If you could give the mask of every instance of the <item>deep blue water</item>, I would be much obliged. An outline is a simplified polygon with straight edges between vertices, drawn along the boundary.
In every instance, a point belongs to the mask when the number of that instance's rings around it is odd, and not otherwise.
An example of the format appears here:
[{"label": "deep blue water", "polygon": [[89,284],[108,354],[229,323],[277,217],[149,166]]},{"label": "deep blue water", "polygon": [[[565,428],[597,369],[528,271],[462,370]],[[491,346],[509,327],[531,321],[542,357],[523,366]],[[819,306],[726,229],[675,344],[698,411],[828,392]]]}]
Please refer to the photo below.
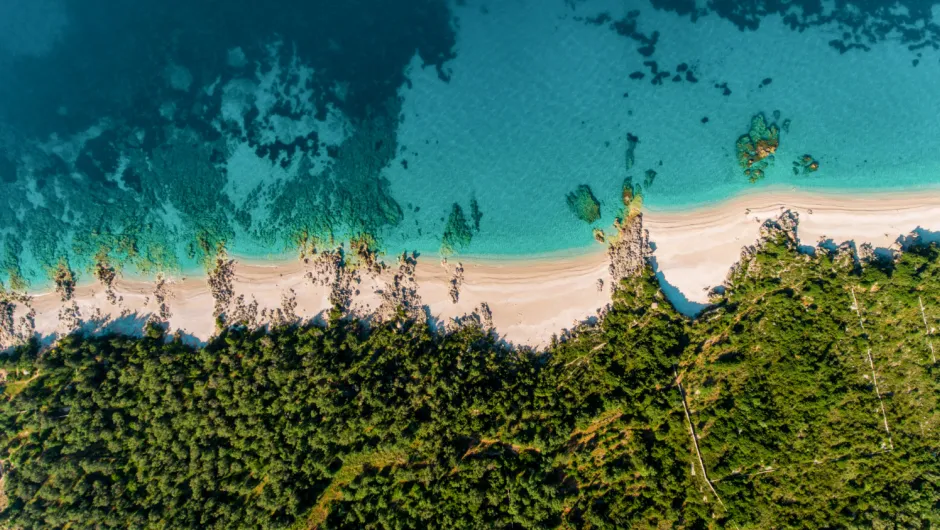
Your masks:
[{"label": "deep blue water", "polygon": [[[930,2],[728,2],[576,0],[481,0],[213,1],[8,0],[0,3],[0,274],[5,285],[42,284],[61,261],[87,279],[94,263],[103,259],[130,274],[175,273],[199,267],[222,245],[235,254],[253,257],[294,255],[301,239],[331,246],[355,234],[369,233],[391,254],[410,249],[433,255],[521,256],[554,252],[579,252],[593,245],[592,227],[608,228],[621,210],[624,181],[630,179],[650,207],[680,209],[698,207],[769,185],[851,192],[918,189],[940,185],[940,8]],[[779,128],[779,145],[760,182],[750,183],[737,159],[736,142],[759,113]],[[565,197],[584,183],[599,203],[600,217],[589,225],[572,211]],[[807,154],[819,165],[810,173],[798,163]]]}]

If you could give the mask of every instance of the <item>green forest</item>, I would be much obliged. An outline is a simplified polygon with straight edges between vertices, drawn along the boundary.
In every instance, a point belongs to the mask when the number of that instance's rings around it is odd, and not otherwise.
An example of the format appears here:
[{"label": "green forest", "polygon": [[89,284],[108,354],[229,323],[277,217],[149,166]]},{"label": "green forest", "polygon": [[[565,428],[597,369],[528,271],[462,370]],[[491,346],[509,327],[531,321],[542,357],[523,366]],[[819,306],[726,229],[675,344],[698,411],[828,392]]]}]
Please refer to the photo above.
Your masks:
[{"label": "green forest", "polygon": [[541,351],[513,349],[476,323],[443,334],[402,317],[371,329],[334,308],[325,326],[287,326],[269,330],[226,329],[205,348],[193,349],[151,325],[143,338],[70,336],[48,351],[26,346],[2,358],[3,396],[0,406],[1,526],[12,528],[591,528],[934,528],[940,526],[940,369],[933,351],[940,343],[933,330],[940,319],[940,248],[916,245],[894,259],[861,260],[848,249],[799,253],[794,242],[779,234],[756,252],[746,254],[711,307],[693,321],[680,315],[668,304],[651,270],[623,282],[603,318]]}]

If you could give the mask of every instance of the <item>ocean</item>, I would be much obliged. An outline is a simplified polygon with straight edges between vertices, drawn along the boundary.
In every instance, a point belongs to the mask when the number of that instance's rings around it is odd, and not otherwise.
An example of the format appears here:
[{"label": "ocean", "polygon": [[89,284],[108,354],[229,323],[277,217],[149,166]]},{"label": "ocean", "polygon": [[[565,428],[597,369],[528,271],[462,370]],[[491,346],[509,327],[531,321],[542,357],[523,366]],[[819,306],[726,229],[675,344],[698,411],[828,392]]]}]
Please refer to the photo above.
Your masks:
[{"label": "ocean", "polygon": [[325,248],[365,234],[389,255],[411,250],[430,257],[522,258],[549,254],[574,255],[596,248],[594,229],[612,233],[614,219],[622,213],[625,184],[651,210],[681,210],[705,207],[744,192],[774,187],[845,194],[886,190],[915,191],[940,185],[940,6],[926,2],[780,2],[557,0],[401,0],[225,2],[170,0],[118,4],[108,0],[8,0],[0,6],[0,276],[5,288],[42,288],[63,263],[82,280],[91,280],[97,263],[106,263],[128,275],[185,274],[203,269],[220,249],[254,260],[295,258],[301,246]]}]

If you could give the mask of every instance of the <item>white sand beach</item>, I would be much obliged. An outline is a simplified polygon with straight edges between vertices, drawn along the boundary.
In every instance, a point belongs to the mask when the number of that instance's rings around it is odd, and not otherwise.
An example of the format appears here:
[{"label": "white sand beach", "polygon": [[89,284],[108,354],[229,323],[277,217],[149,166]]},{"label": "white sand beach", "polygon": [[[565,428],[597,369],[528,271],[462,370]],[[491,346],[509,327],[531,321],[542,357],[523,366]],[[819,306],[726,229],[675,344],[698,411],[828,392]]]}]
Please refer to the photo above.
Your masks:
[{"label": "white sand beach", "polygon": [[[835,244],[850,241],[888,248],[915,229],[940,230],[940,191],[846,196],[776,190],[742,195],[717,205],[686,212],[646,211],[644,217],[658,271],[691,302],[707,302],[707,290],[722,283],[743,248],[758,238],[760,223],[788,209],[799,213],[798,235],[802,245],[814,246],[822,239],[831,239]],[[457,303],[452,302],[450,291],[456,259],[445,265],[435,258],[420,257],[414,274],[418,294],[431,315],[443,324],[488,305],[496,331],[511,344],[544,347],[554,336],[593,316],[611,300],[607,255],[599,244],[596,251],[574,258],[540,258],[518,261],[461,259],[464,270]],[[160,313],[154,283],[117,279],[112,286],[117,303],[110,302],[102,284],[80,284],[67,304],[54,292],[32,293],[31,307],[35,310],[35,331],[45,338],[68,331],[68,319],[62,319],[62,310],[74,303],[86,328],[111,329],[137,333],[149,314]],[[280,308],[286,296],[297,302],[293,313],[302,320],[311,320],[330,308],[329,287],[317,284],[312,266],[299,261],[262,263],[235,260],[233,285],[235,297],[243,296],[242,306],[256,306],[259,324],[269,319],[261,311]],[[204,277],[168,278],[163,290],[169,328],[204,342],[215,333],[214,299]],[[373,277],[364,274],[351,301],[353,310],[364,316],[378,308],[395,268]],[[17,317],[26,313],[22,304],[16,308]]]},{"label": "white sand beach", "polygon": [[708,289],[722,284],[731,266],[739,259],[742,247],[753,243],[758,236],[760,223],[787,210],[799,213],[798,237],[801,245],[814,247],[822,240],[831,240],[836,246],[844,242],[869,243],[876,248],[897,248],[896,241],[919,228],[931,231],[940,230],[940,191],[934,190],[920,192],[841,195],[775,190],[741,195],[716,206],[691,211],[687,213],[647,211],[644,217],[644,224],[655,247],[654,256],[667,282],[676,287],[689,301],[705,303]]}]

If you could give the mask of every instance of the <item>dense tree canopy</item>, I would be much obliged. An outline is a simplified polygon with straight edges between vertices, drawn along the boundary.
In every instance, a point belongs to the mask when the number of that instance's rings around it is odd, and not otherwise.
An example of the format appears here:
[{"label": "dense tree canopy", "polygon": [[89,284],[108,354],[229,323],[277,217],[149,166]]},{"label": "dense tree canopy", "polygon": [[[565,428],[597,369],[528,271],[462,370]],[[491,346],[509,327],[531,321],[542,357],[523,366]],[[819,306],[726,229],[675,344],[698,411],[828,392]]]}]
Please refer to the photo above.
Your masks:
[{"label": "dense tree canopy", "polygon": [[779,239],[743,261],[715,306],[693,322],[678,315],[664,299],[651,273],[624,283],[602,321],[537,354],[504,347],[492,333],[472,325],[443,335],[403,319],[369,330],[334,311],[326,327],[285,327],[268,331],[230,328],[205,348],[192,349],[150,327],[146,337],[67,338],[46,353],[25,347],[2,360],[4,398],[0,406],[0,461],[3,465],[2,525],[19,528],[152,527],[179,528],[638,528],[927,527],[940,524],[940,383],[929,332],[940,317],[940,266],[936,247],[916,247],[895,261],[860,265],[845,251],[802,255]]}]

